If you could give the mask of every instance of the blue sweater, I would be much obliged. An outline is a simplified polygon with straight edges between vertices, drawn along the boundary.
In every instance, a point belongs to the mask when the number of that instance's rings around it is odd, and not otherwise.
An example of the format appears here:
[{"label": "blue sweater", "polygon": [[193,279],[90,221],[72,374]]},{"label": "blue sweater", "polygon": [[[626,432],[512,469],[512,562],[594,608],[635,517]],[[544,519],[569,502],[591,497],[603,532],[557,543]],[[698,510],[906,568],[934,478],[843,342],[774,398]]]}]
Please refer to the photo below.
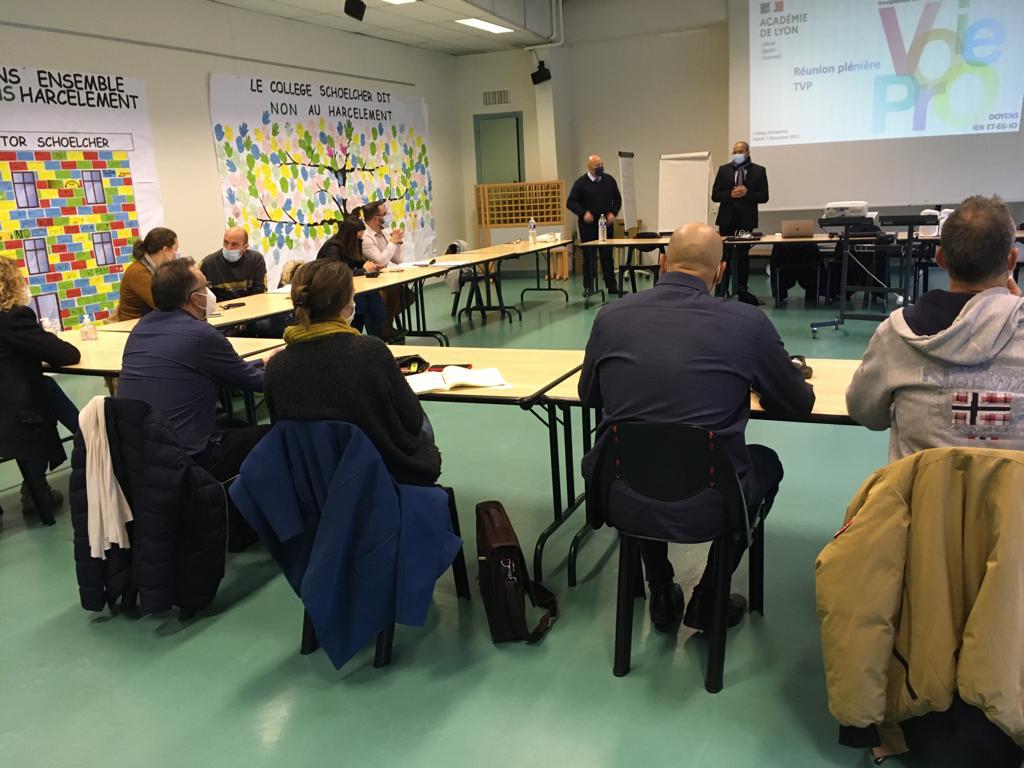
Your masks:
[{"label": "blue sweater", "polygon": [[141,318],[129,336],[123,356],[118,396],[147,402],[163,415],[175,430],[179,442],[188,454],[195,455],[203,450],[216,426],[216,409],[219,387],[226,387],[259,392],[263,391],[263,371],[261,366],[247,363],[239,357],[223,334],[206,322],[195,318],[183,310],[151,312]]}]

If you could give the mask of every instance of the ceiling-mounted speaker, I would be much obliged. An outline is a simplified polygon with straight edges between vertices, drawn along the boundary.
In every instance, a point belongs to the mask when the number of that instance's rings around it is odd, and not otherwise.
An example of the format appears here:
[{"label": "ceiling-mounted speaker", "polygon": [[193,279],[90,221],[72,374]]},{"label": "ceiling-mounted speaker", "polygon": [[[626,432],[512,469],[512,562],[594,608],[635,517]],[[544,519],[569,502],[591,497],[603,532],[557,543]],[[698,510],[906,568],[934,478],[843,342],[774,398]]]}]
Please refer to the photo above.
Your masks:
[{"label": "ceiling-mounted speaker", "polygon": [[345,14],[359,21],[363,20],[366,9],[366,4],[361,0],[345,0],[344,10]]},{"label": "ceiling-mounted speaker", "polygon": [[538,85],[544,82],[551,80],[552,76],[551,72],[545,65],[544,61],[539,61],[537,70],[531,73],[531,79],[534,85]]}]

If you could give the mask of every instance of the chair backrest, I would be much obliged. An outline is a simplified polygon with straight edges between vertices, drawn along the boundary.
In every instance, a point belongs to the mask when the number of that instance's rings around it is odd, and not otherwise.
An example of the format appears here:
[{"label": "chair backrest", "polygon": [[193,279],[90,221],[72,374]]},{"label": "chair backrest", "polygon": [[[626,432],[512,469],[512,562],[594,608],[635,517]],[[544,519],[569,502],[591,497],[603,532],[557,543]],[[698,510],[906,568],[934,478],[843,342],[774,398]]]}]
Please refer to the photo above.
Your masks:
[{"label": "chair backrest", "polygon": [[291,284],[295,271],[306,262],[299,259],[291,259],[284,264],[281,272],[278,287]]},{"label": "chair backrest", "polygon": [[[637,232],[634,239],[656,239],[662,236],[657,232],[646,231],[642,232]],[[653,245],[651,246],[638,246],[637,250],[641,252],[650,252],[662,248],[658,245]]]},{"label": "chair backrest", "polygon": [[714,433],[697,426],[682,424],[646,422],[622,422],[610,425],[597,460],[597,484],[587,488],[588,494],[598,494],[597,504],[588,504],[588,522],[595,528],[609,521],[593,518],[607,507],[613,483],[618,480],[635,493],[657,502],[684,501],[707,489],[718,490],[724,502],[727,529],[731,531],[745,530],[749,539],[750,531],[743,492],[731,461]]}]

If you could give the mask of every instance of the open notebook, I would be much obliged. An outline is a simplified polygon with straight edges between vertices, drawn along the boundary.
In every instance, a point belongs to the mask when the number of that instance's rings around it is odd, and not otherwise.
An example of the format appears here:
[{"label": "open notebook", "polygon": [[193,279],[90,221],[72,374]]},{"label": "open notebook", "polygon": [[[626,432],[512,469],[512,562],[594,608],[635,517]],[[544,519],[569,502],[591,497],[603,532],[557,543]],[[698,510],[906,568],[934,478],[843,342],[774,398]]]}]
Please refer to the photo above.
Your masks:
[{"label": "open notebook", "polygon": [[429,372],[407,376],[406,380],[416,395],[434,391],[446,391],[460,387],[491,387],[504,386],[506,382],[499,371],[493,368],[475,370],[456,366],[448,366],[440,372]]}]

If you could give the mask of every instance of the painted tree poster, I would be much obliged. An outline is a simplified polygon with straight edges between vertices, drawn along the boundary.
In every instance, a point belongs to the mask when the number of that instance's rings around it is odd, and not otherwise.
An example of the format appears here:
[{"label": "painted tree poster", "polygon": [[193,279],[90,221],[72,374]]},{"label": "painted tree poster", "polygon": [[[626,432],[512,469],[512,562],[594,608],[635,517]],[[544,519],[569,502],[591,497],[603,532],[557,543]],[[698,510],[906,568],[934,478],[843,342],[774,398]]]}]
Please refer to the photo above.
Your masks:
[{"label": "painted tree poster", "polygon": [[427,142],[427,107],[423,98],[404,96],[356,82],[333,83],[212,74],[210,92],[213,129],[227,224],[242,226],[249,232],[251,247],[265,254],[269,285],[276,287],[282,266],[290,259],[312,260],[321,244],[336,231],[337,224],[366,202],[388,200],[389,226],[405,229],[404,261],[427,258],[433,254],[435,225],[431,211],[431,183]]},{"label": "painted tree poster", "polygon": [[32,307],[40,319],[48,319],[54,326],[69,329],[80,325],[87,316],[100,321],[107,319],[117,305],[122,271],[131,260],[132,242],[144,231],[164,222],[143,80],[127,76],[0,64],[0,257],[15,260],[29,281]]}]

